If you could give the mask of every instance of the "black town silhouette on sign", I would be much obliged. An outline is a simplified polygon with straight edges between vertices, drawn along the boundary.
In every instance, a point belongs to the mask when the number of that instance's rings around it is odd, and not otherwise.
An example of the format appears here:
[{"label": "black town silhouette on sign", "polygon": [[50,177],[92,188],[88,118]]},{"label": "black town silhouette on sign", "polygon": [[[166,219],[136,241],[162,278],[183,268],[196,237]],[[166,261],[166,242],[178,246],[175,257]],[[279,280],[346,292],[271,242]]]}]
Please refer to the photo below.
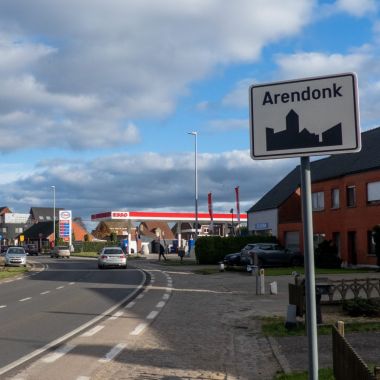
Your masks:
[{"label": "black town silhouette on sign", "polygon": [[343,145],[342,144],[342,129],[341,122],[323,132],[321,135],[322,138],[317,134],[310,132],[305,128],[300,131],[299,120],[298,115],[292,108],[286,116],[286,129],[275,133],[273,128],[266,128],[267,151],[307,148]]}]

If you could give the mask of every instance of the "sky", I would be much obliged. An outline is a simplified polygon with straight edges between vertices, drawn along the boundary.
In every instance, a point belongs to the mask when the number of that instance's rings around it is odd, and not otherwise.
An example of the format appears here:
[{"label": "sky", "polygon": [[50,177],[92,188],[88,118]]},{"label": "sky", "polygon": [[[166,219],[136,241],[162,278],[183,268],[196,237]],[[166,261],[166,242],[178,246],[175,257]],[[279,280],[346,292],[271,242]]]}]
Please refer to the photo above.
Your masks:
[{"label": "sky", "polygon": [[215,212],[226,212],[235,207],[235,187],[239,186],[241,212],[248,209],[299,163],[299,159],[253,160],[250,156],[249,85],[355,71],[358,75],[361,131],[380,126],[380,1],[370,0],[110,0],[0,0],[0,203],[16,212],[28,212],[31,207],[53,207],[53,185],[56,190],[56,206],[71,210],[74,215],[89,221],[91,214],[113,210],[142,211],[192,211],[194,207],[194,168],[195,138],[187,132],[198,132],[198,167],[199,211],[207,212],[207,193],[212,192]]}]

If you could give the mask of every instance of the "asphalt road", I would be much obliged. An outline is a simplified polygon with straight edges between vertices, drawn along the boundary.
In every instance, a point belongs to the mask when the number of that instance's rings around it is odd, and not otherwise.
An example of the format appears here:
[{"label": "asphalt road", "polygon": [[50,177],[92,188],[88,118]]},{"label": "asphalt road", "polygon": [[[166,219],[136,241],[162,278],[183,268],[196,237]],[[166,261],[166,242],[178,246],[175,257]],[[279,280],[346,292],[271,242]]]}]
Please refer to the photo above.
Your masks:
[{"label": "asphalt road", "polygon": [[68,336],[74,332],[79,333],[80,327],[110,315],[117,307],[128,299],[145,280],[145,276],[142,271],[135,269],[118,269],[98,270],[96,261],[87,259],[72,258],[68,259],[52,259],[46,256],[31,259],[38,262],[44,266],[44,270],[18,279],[0,283],[0,374],[18,360],[27,357],[62,337]]}]

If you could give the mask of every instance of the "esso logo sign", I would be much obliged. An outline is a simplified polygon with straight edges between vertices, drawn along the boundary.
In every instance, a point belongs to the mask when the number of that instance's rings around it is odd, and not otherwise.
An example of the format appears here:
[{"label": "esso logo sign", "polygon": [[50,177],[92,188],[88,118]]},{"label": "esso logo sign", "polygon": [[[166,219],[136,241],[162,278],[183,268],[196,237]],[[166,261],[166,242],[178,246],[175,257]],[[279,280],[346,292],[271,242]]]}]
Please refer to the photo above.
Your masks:
[{"label": "esso logo sign", "polygon": [[116,219],[120,219],[127,218],[129,217],[129,213],[127,212],[112,212],[112,218]]},{"label": "esso logo sign", "polygon": [[69,211],[63,210],[65,211],[60,211],[59,218],[62,220],[70,220],[71,218],[71,211]]}]

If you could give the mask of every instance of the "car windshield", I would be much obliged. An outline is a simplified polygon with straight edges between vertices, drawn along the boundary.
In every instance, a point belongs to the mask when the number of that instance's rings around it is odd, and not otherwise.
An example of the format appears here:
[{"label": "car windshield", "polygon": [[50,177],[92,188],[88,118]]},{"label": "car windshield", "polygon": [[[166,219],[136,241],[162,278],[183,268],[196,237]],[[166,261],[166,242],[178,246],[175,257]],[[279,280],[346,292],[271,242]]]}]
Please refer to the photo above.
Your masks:
[{"label": "car windshield", "polygon": [[118,255],[123,254],[122,250],[121,249],[117,249],[115,248],[113,249],[105,249],[103,253],[107,255]]},{"label": "car windshield", "polygon": [[21,248],[9,248],[8,251],[8,253],[13,254],[19,254],[24,255],[25,253],[25,251]]}]

